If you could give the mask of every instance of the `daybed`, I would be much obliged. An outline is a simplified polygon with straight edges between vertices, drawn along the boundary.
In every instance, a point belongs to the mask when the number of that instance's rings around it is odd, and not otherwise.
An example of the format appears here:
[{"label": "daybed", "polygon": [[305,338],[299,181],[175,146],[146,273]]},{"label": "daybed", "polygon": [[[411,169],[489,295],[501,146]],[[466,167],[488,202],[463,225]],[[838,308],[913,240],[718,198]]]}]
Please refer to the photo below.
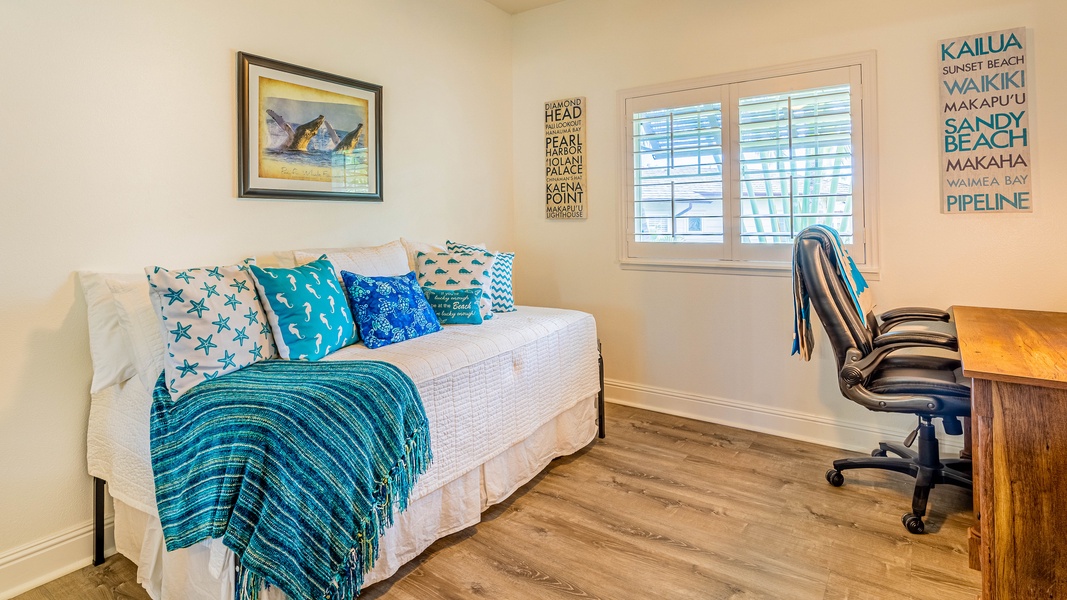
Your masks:
[{"label": "daybed", "polygon": [[[324,360],[377,360],[395,364],[415,382],[429,418],[434,460],[412,491],[409,506],[381,538],[379,559],[363,581],[365,586],[386,579],[439,538],[475,524],[487,507],[502,501],[556,458],[581,449],[603,430],[602,373],[594,318],[577,311],[519,306],[478,326],[448,325],[437,333],[372,350],[358,343],[331,354]],[[206,540],[183,550],[166,552],[156,505],[149,441],[150,394],[141,377],[134,376],[93,392],[88,431],[88,471],[96,480],[97,561],[103,558],[103,482],[115,501],[115,549],[138,565],[138,580],[155,600],[230,600],[235,592],[234,554],[218,540]],[[123,325],[131,353],[138,354],[155,323],[150,312],[127,308]],[[101,301],[87,288],[91,330]],[[270,588],[262,598],[285,598],[277,588]],[[111,286],[128,300],[137,294],[123,291],[128,285]]]}]

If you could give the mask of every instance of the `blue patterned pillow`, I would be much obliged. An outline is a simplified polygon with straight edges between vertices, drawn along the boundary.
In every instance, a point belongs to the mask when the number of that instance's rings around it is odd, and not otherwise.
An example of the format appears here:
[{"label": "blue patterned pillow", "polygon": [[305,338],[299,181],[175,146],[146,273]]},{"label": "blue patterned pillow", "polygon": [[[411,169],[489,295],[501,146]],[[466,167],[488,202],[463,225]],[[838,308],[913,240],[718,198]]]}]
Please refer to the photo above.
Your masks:
[{"label": "blue patterned pillow", "polygon": [[251,267],[259,293],[272,328],[280,356],[285,359],[316,360],[356,341],[356,334],[352,317],[349,313],[346,300],[329,260],[320,259],[293,269]]},{"label": "blue patterned pillow", "polygon": [[342,270],[345,287],[348,292],[359,331],[367,348],[373,349],[440,331],[442,327],[418,284],[415,274],[410,272],[406,275],[394,277],[367,277]]},{"label": "blue patterned pillow", "polygon": [[429,304],[442,324],[481,324],[483,320],[480,309],[480,302],[482,295],[482,289],[473,288],[452,290],[438,290],[427,286],[423,291]]},{"label": "blue patterned pillow", "polygon": [[[493,312],[512,312],[516,310],[513,295],[512,277],[514,253],[497,252],[493,253],[495,258],[491,275],[490,290],[492,298],[491,304]],[[485,249],[479,246],[447,241],[446,248],[451,252],[461,252],[484,251]]]},{"label": "blue patterned pillow", "polygon": [[247,264],[171,270],[156,266],[145,269],[150,288],[150,297],[161,323],[166,345],[163,361],[165,377],[171,396],[176,399],[184,392],[200,383],[275,356],[271,329],[265,316]]}]

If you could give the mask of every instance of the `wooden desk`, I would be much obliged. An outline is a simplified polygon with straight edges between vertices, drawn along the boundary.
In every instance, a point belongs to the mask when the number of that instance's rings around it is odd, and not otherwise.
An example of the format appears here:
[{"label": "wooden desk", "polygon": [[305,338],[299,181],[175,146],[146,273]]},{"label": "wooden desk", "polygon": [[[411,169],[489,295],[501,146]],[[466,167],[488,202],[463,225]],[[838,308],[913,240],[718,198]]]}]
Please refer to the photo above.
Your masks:
[{"label": "wooden desk", "polygon": [[975,500],[981,518],[971,533],[971,564],[981,568],[984,600],[1044,599],[1067,598],[1067,313],[1057,313],[955,306],[953,310],[965,376],[972,377],[972,424],[975,455]]}]

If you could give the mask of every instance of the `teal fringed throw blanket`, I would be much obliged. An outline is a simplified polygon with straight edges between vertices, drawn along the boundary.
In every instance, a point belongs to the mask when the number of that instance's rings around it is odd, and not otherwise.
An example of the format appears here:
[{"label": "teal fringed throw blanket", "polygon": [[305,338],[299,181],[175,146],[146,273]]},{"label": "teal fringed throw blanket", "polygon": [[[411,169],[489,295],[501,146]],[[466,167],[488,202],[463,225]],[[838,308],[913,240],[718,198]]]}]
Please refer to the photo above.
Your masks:
[{"label": "teal fringed throw blanket", "polygon": [[845,248],[836,230],[825,225],[817,224],[806,228],[797,235],[794,241],[792,268],[792,277],[794,293],[794,335],[791,355],[800,354],[804,360],[810,360],[814,342],[810,322],[810,300],[803,282],[796,269],[798,244],[804,234],[811,232],[818,232],[829,242],[833,249],[830,258],[834,263],[859,315],[861,323],[866,326],[868,317],[873,307],[873,296],[868,285],[854,261]]},{"label": "teal fringed throw blanket", "polygon": [[204,539],[219,538],[236,554],[241,568],[237,592],[239,598],[254,600],[265,582],[277,586],[293,599],[349,600],[358,595],[365,574],[377,558],[379,536],[392,522],[394,510],[405,511],[410,490],[432,459],[427,418],[414,382],[394,366],[377,361],[315,362],[269,360],[203,383],[173,401],[161,378],[153,393],[151,443],[158,509],[168,550],[187,547]]}]

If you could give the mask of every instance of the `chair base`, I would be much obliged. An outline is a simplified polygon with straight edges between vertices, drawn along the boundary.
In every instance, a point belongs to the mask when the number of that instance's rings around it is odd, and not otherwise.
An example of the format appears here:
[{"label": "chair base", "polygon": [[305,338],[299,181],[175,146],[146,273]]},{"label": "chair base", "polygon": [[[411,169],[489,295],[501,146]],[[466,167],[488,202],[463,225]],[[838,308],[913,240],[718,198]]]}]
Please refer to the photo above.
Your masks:
[{"label": "chair base", "polygon": [[839,486],[845,481],[840,472],[851,469],[871,468],[897,472],[909,475],[916,480],[912,502],[912,511],[903,516],[902,522],[910,532],[918,534],[924,531],[922,519],[925,515],[930,490],[939,484],[949,484],[972,490],[972,461],[967,459],[950,459],[940,461],[938,443],[930,418],[920,418],[918,452],[899,443],[882,441],[870,457],[840,459],[833,462],[833,469],[827,472],[827,479],[832,485]]}]

